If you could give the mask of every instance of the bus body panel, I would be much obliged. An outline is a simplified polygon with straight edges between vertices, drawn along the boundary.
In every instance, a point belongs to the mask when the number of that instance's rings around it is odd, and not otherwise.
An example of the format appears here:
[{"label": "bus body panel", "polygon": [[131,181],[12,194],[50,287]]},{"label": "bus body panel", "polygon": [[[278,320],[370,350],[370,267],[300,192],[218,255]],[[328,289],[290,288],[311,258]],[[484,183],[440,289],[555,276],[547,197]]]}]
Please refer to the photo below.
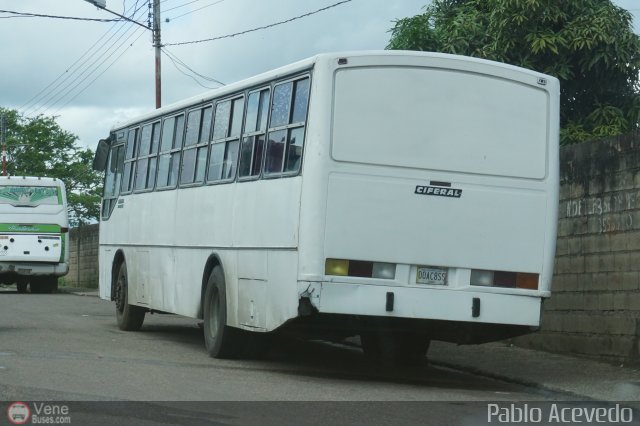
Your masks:
[{"label": "bus body panel", "polygon": [[24,232],[20,233],[11,233],[3,234],[11,243],[0,248],[0,254],[2,260],[6,262],[41,262],[56,263],[60,261],[63,248],[60,234],[48,233],[31,233]]},{"label": "bus body panel", "polygon": [[[315,130],[322,147],[309,140],[305,154],[324,158],[325,162],[306,162],[301,216],[299,293],[309,298],[320,313],[494,323],[537,327],[540,322],[542,298],[549,297],[555,248],[558,194],[558,135],[559,87],[556,78],[504,65],[436,55],[428,59],[384,57],[348,57],[348,64],[341,67],[335,62],[316,67],[314,77],[318,85],[333,87],[333,95],[321,94],[313,106],[323,111],[310,116],[309,131]],[[395,280],[325,275],[325,259],[343,259],[396,263]],[[539,273],[538,290],[470,286],[471,269]],[[449,274],[447,286],[418,284],[416,274],[420,265],[443,267]],[[482,307],[480,317],[472,317],[473,298],[479,298]],[[384,309],[387,293],[392,293],[395,303],[391,312]],[[323,198],[304,197],[308,194],[323,193]],[[508,305],[515,309],[500,309]]]},{"label": "bus body panel", "polygon": [[[517,325],[539,327],[541,301],[540,297],[523,297],[519,295],[467,291],[427,290],[415,287],[399,287],[395,285],[374,285],[358,284],[346,285],[344,283],[324,282],[317,302],[319,311],[324,313],[387,317],[397,317],[415,319],[423,319]],[[394,303],[393,312],[387,311],[387,293],[394,293]],[[473,317],[473,299],[479,300],[479,316]]]},{"label": "bus body panel", "polygon": [[[223,266],[226,281],[230,324],[258,330],[273,330],[295,315],[297,308],[296,278],[298,227],[300,205],[301,177],[245,182],[235,190],[233,185],[212,185],[176,190],[141,193],[122,197],[108,220],[111,231],[100,229],[100,263],[113,266],[116,250],[122,250],[128,266],[130,303],[156,310],[197,318],[201,305],[201,291],[204,269],[210,256],[217,255]],[[110,300],[112,274],[110,266],[100,270],[100,296]],[[247,302],[246,306],[238,307],[237,300]],[[179,219],[196,215],[196,219],[187,220]],[[208,195],[215,190],[216,197]],[[257,300],[266,300],[265,306]]]},{"label": "bus body panel", "polygon": [[[429,184],[428,174],[422,179],[406,179],[377,176],[331,173],[328,185],[325,248],[325,258],[349,259],[422,265],[513,271],[534,273],[542,271],[546,220],[540,212],[546,210],[547,198],[542,190],[517,190],[507,187],[493,187],[470,182],[454,182],[452,188],[443,188],[442,191],[461,191],[461,197],[431,196],[415,193],[415,188]],[[368,258],[361,258],[365,246]]]}]

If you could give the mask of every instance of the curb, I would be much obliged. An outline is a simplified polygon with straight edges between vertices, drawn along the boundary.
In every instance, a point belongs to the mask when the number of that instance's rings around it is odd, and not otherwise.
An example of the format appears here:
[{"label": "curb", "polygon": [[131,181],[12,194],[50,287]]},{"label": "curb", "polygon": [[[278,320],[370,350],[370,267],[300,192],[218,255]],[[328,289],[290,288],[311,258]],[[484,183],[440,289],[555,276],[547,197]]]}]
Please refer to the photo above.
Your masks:
[{"label": "curb", "polygon": [[65,294],[70,294],[78,296],[82,296],[99,297],[99,290],[91,288],[83,288],[63,287],[58,288],[58,293]]},{"label": "curb", "polygon": [[538,382],[514,377],[485,370],[480,368],[444,361],[429,359],[429,364],[435,366],[456,370],[509,383],[530,387],[553,393],[565,395],[569,397],[590,401],[596,401],[603,402],[591,397],[556,387],[544,385]]}]

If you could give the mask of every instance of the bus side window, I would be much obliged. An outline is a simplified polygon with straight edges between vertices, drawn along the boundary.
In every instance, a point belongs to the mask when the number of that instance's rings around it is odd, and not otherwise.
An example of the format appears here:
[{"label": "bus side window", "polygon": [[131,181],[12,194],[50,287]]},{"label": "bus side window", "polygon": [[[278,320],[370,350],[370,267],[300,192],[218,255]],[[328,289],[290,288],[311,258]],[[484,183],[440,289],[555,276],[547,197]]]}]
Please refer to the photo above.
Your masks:
[{"label": "bus side window", "polygon": [[145,189],[148,172],[148,157],[151,146],[152,132],[152,125],[149,124],[142,127],[139,145],[138,160],[137,160],[135,177],[134,188],[136,190]]},{"label": "bus side window", "polygon": [[138,128],[133,128],[128,130],[128,133],[126,145],[126,152],[125,156],[121,190],[122,193],[128,193],[132,190],[135,167],[135,160],[136,146],[138,138]]},{"label": "bus side window", "polygon": [[265,160],[265,174],[274,175],[285,173],[293,174],[300,170],[304,143],[305,127],[308,105],[310,83],[309,76],[295,81],[283,83],[275,86],[274,91]]},{"label": "bus side window", "polygon": [[125,152],[124,149],[124,145],[120,145],[117,150],[116,159],[117,157],[116,166],[115,177],[114,190],[114,194],[117,198],[118,194],[119,196],[124,163],[124,156]]},{"label": "bus side window", "polygon": [[270,89],[266,88],[255,92],[250,93],[247,103],[247,109],[243,132],[243,136],[238,168],[238,178],[259,176],[261,171],[263,147],[264,145],[270,94]]},{"label": "bus side window", "polygon": [[184,135],[184,115],[181,115],[165,118],[162,125],[162,136],[160,144],[160,150],[158,167],[157,184],[157,188],[172,188],[176,186],[179,169],[182,142]]},{"label": "bus side window", "polygon": [[111,148],[109,159],[109,165],[106,171],[103,198],[102,215],[103,219],[107,219],[110,215],[115,205],[115,203],[120,191],[120,183],[122,175],[125,150],[124,145],[120,144]]},{"label": "bus side window", "polygon": [[232,99],[223,101],[217,103],[209,161],[207,180],[213,182],[222,180],[227,181],[231,181],[235,177],[238,158],[241,130],[244,111],[244,96]]},{"label": "bus side window", "polygon": [[205,107],[190,111],[187,118],[187,130],[185,139],[180,179],[180,184],[200,183],[204,181],[205,174],[208,143],[210,134],[212,115],[212,106],[210,105]]}]

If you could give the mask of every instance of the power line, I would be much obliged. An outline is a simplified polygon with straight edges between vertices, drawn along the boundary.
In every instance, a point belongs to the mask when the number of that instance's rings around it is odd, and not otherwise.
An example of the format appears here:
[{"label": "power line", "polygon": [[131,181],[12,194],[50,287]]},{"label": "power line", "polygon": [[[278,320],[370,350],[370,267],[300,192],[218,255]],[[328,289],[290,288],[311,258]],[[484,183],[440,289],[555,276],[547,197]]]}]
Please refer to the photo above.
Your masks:
[{"label": "power line", "polygon": [[[47,106],[46,104],[35,111],[36,113],[40,110],[42,115],[57,105],[76,88],[99,70],[102,65],[114,55],[115,55],[120,48],[141,29],[131,26],[116,40],[112,46],[107,49],[102,55],[94,60],[88,67],[49,98],[49,105]],[[115,48],[113,46],[131,31],[133,29],[134,31]],[[101,60],[101,62],[97,65],[94,64]],[[128,50],[128,46],[125,50]],[[95,79],[91,81],[92,83]]]},{"label": "power line", "polygon": [[[164,48],[162,48],[162,52],[170,59],[178,71],[187,76],[193,79],[196,83],[205,88],[211,89],[211,87],[206,86],[202,84],[198,81],[196,77],[199,77],[207,81],[215,83],[223,87],[225,84],[215,78],[209,77],[200,73],[196,71],[175,55]],[[192,75],[186,73],[179,67],[182,67],[192,73]]]},{"label": "power line", "polygon": [[[33,108],[39,102],[46,98],[51,94],[46,91],[62,78],[65,77],[62,82],[55,86],[52,91],[56,89],[73,75],[78,71],[74,69],[69,75],[69,71],[75,67],[87,54],[91,53],[91,55],[80,64],[78,68],[82,67],[90,59],[94,56],[119,32],[125,27],[122,26],[96,49],[93,48],[116,27],[124,21],[119,20],[115,20],[119,22],[114,24],[90,47],[70,66],[53,81],[25,103],[18,109],[27,111]],[[135,9],[131,16],[135,16],[139,9]],[[133,8],[129,8],[126,12],[128,12]]]},{"label": "power line", "polygon": [[[124,50],[99,74],[77,93],[65,103],[56,110],[54,114],[58,113],[64,107],[74,100],[89,87],[100,77],[114,65],[128,50],[131,47],[136,43],[141,36],[145,34],[145,32],[143,32]],[[136,32],[139,31],[139,28],[136,28]]]},{"label": "power line", "polygon": [[[212,3],[210,4],[199,8],[171,18],[167,18],[167,22],[175,20],[185,16],[196,12],[201,10],[218,4],[226,0],[219,0]],[[198,0],[193,0],[196,1],[200,1]]]},{"label": "power line", "polygon": [[197,84],[202,87],[206,89],[213,89],[213,87],[210,87],[203,84],[199,81],[198,82],[197,78],[192,75],[187,73],[181,69],[179,65],[174,58],[169,55],[163,48],[162,50],[178,71],[182,74],[190,78]]},{"label": "power line", "polygon": [[[119,28],[96,49],[92,48],[103,39],[115,26],[110,29],[70,67],[48,86],[44,89],[36,96],[37,100],[33,101],[33,99],[26,104],[34,104],[25,111],[25,115],[35,115],[40,112],[44,113],[60,102],[74,90],[77,86],[76,82],[88,72],[90,73],[77,84],[80,84],[96,72],[108,59],[112,57],[123,44],[133,36],[131,35],[116,47],[113,47],[133,29],[139,29],[126,23],[122,23]],[[120,32],[121,34],[109,46],[105,48]],[[77,67],[76,64],[86,57]],[[97,65],[95,64],[103,58],[105,58]],[[94,58],[95,58],[90,64],[85,65]],[[91,50],[91,54],[86,56]]]},{"label": "power line", "polygon": [[[80,71],[80,76],[84,74],[91,66],[111,49],[110,46],[105,52],[103,49],[118,33],[127,28],[127,25],[122,25],[96,49],[93,48],[112,30],[119,24],[115,24],[96,41],[85,53],[46,88],[41,91],[36,97],[37,99],[32,98],[26,105],[33,104],[33,106],[29,107],[26,112],[32,109],[34,113],[45,107],[49,101],[50,101],[76,81],[78,77],[74,79],[61,88],[59,88]],[[96,60],[83,70],[82,69],[88,61],[98,55],[98,59]],[[115,40],[114,44],[124,36],[132,27],[128,27],[124,34]],[[83,61],[75,69],[73,69],[79,61]],[[55,86],[49,90],[47,89],[55,84]],[[59,83],[55,83],[62,78]],[[81,60],[86,57],[84,61]]]},{"label": "power line", "polygon": [[192,1],[167,9],[162,12],[166,12],[184,7],[190,4],[198,2],[203,0],[192,0]]},{"label": "power line", "polygon": [[4,13],[16,15],[17,16],[5,17],[2,18],[23,17],[36,17],[57,19],[70,20],[88,21],[101,22],[115,22],[123,20],[121,19],[109,19],[87,18],[64,16],[50,15],[29,13],[12,11],[4,10],[0,10],[0,13]]},{"label": "power line", "polygon": [[344,0],[326,7],[285,20],[259,27],[235,33],[206,39],[192,41],[173,43],[165,43],[164,46],[176,46],[200,43],[234,37],[261,30],[270,28],[287,23],[306,17],[313,15],[318,13],[338,6],[353,1],[351,0]]}]

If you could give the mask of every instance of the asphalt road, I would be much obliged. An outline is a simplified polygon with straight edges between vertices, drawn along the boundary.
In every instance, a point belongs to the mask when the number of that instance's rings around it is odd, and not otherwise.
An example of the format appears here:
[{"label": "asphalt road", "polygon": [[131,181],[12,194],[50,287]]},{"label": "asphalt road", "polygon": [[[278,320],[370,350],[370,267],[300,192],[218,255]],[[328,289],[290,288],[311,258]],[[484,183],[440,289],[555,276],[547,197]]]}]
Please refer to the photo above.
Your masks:
[{"label": "asphalt road", "polygon": [[[366,364],[359,349],[319,342],[304,342],[282,338],[264,360],[218,360],[209,358],[204,348],[202,333],[195,320],[169,315],[148,314],[141,332],[122,332],[116,326],[113,303],[96,298],[69,294],[18,294],[12,289],[3,289],[0,293],[0,401],[67,401],[76,413],[72,423],[79,424],[78,416],[90,416],[92,424],[115,424],[135,417],[135,424],[270,424],[266,419],[272,419],[273,424],[399,424],[403,423],[476,424],[480,412],[486,422],[487,401],[549,401],[560,397],[534,389],[430,365],[406,368]],[[132,406],[121,401],[144,401]],[[461,401],[477,401],[477,404],[460,404]],[[112,401],[99,403],[85,401]],[[441,401],[436,404],[424,401]]]}]

